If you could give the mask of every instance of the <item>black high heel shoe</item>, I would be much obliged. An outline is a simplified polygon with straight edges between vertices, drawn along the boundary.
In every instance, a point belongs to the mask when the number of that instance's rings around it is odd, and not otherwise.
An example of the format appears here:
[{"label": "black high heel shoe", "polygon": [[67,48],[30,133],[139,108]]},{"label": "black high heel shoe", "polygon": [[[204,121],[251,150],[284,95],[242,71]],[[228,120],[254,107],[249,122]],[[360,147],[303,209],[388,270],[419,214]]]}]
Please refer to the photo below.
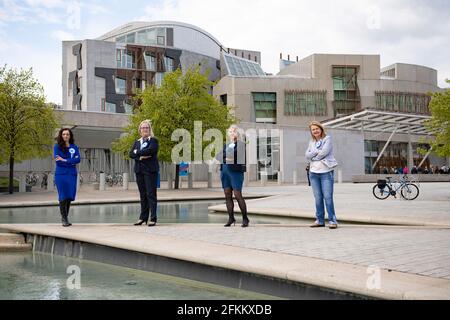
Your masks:
[{"label": "black high heel shoe", "polygon": [[137,222],[133,224],[136,226],[137,226],[141,225],[145,223],[147,226],[148,220],[140,220]]},{"label": "black high heel shoe", "polygon": [[230,227],[232,223],[234,226],[236,221],[235,219],[229,219],[228,222],[223,226],[226,227]]},{"label": "black high heel shoe", "polygon": [[151,221],[148,225],[148,227],[151,227],[156,225],[156,221]]},{"label": "black high heel shoe", "polygon": [[248,219],[244,219],[242,223],[241,227],[248,227],[249,225],[249,220]]}]

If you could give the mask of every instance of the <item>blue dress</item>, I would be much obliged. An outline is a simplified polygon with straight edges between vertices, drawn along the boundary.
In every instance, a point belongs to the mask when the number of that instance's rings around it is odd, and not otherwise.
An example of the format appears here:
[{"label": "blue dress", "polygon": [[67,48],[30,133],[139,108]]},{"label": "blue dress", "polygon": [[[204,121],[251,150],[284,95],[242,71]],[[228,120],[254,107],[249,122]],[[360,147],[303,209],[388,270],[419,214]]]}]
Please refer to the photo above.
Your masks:
[{"label": "blue dress", "polygon": [[76,165],[81,161],[79,150],[76,145],[72,144],[67,148],[65,152],[62,150],[58,144],[55,144],[54,149],[54,159],[58,156],[67,160],[68,161],[56,161],[55,177],[55,181],[58,191],[59,201],[68,200],[73,201],[75,200],[77,184],[77,170]]}]

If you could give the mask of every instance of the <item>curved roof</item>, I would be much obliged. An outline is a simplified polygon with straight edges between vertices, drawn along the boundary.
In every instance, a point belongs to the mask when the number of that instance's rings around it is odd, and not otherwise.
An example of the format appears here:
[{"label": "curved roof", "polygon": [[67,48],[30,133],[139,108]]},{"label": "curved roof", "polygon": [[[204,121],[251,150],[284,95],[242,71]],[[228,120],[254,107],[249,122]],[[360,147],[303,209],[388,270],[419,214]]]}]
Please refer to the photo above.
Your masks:
[{"label": "curved roof", "polygon": [[116,28],[109,32],[95,39],[98,40],[109,40],[110,38],[114,38],[118,36],[124,35],[130,32],[138,31],[144,29],[152,27],[168,27],[173,26],[182,27],[194,30],[206,36],[216,43],[219,47],[223,45],[214,37],[209,33],[202,29],[196,26],[190,24],[174,21],[154,21],[150,22],[140,21],[136,21],[134,22],[128,23]]}]

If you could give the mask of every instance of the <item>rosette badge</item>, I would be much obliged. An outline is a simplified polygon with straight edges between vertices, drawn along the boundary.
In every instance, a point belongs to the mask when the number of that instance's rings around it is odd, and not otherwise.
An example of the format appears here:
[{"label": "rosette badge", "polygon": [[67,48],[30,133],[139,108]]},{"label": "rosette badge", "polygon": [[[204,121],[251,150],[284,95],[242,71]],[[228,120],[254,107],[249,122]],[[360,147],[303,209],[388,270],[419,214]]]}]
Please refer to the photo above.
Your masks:
[{"label": "rosette badge", "polygon": [[69,151],[70,155],[71,153],[71,157],[72,159],[75,153],[75,149],[74,148],[70,148]]}]

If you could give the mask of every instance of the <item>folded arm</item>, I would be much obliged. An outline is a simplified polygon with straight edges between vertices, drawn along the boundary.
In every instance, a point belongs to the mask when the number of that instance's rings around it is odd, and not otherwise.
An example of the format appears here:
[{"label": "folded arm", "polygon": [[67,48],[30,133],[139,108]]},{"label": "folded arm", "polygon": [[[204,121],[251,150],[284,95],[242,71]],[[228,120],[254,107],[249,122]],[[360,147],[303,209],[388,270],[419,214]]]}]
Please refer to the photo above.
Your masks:
[{"label": "folded arm", "polygon": [[312,161],[319,161],[323,159],[328,156],[332,149],[332,144],[330,139],[324,139],[323,144],[323,145],[320,149],[316,150],[318,151],[316,155],[311,158]]}]

